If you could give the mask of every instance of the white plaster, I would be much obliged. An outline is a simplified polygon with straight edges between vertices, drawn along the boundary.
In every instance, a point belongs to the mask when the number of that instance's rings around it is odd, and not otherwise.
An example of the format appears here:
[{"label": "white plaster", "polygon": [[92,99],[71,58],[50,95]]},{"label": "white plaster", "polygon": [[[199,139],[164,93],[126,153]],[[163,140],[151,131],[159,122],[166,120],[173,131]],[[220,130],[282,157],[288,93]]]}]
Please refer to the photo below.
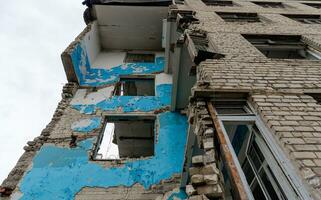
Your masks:
[{"label": "white plaster", "polygon": [[172,79],[172,75],[164,73],[159,73],[161,74],[157,74],[155,78],[155,85],[168,84],[172,84],[173,80]]},{"label": "white plaster", "polygon": [[20,198],[24,195],[19,191],[18,191],[16,192],[15,192],[11,195],[10,200],[17,200],[22,199]]},{"label": "white plaster", "polygon": [[96,14],[98,21],[102,47],[105,49],[122,49],[145,50],[161,50],[162,24],[162,19],[166,18],[168,13],[168,7],[138,6],[108,6],[94,5],[94,10]]},{"label": "white plaster", "polygon": [[80,120],[73,123],[72,123],[71,127],[72,129],[83,128],[87,127],[91,125],[92,121],[91,119],[80,119]]},{"label": "white plaster", "polygon": [[101,50],[100,44],[100,40],[99,36],[97,20],[92,24],[91,30],[87,33],[86,34],[83,40],[86,47],[86,49],[88,56],[89,61],[91,65],[95,62],[94,61]]},{"label": "white plaster", "polygon": [[125,58],[126,54],[126,52],[122,51],[108,51],[110,52],[103,51],[98,54],[91,67],[91,68],[110,69],[113,67],[118,66],[122,64]]},{"label": "white plaster", "polygon": [[95,92],[91,92],[87,94],[87,89],[78,89],[74,97],[71,102],[71,105],[80,105],[78,104],[85,105],[96,104],[111,97],[114,90],[114,86],[109,86],[101,89],[99,89]]}]

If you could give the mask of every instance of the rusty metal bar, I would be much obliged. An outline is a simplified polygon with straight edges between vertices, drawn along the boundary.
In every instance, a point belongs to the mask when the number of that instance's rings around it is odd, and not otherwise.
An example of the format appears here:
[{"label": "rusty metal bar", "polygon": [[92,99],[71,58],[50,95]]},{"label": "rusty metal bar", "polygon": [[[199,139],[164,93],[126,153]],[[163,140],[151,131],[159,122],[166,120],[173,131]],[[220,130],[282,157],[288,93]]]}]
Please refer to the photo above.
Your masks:
[{"label": "rusty metal bar", "polygon": [[221,153],[221,156],[226,166],[230,180],[234,190],[235,198],[241,200],[248,200],[248,196],[242,182],[240,174],[239,174],[235,163],[233,159],[232,153],[231,153],[227,144],[227,141],[223,132],[218,118],[213,105],[211,102],[207,102],[207,106],[214,125],[214,127],[216,131],[217,137],[219,141]]}]

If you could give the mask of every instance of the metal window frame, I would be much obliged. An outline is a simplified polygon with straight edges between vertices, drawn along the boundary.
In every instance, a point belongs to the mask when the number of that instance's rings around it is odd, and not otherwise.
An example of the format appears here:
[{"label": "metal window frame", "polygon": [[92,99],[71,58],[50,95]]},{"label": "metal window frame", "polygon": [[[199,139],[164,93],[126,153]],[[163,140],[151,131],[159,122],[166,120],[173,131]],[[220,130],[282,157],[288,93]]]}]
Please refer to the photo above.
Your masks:
[{"label": "metal window frame", "polygon": [[[256,116],[218,116],[219,123],[221,127],[224,127],[223,121],[234,122],[243,122],[245,123],[254,122],[256,126],[260,132],[265,142],[270,150],[272,154],[275,158],[275,160],[280,167],[288,181],[291,185],[293,189],[297,194],[300,199],[305,200],[311,200],[313,199],[299,177],[295,172],[296,171],[290,160],[286,156],[283,151],[277,143],[270,132],[266,127],[260,117]],[[237,156],[226,132],[225,128],[221,128],[226,139],[227,145],[231,153],[239,174],[240,174],[241,180],[245,187],[245,191],[248,193],[249,199],[254,199],[249,185],[248,184],[245,176],[238,160]]]}]

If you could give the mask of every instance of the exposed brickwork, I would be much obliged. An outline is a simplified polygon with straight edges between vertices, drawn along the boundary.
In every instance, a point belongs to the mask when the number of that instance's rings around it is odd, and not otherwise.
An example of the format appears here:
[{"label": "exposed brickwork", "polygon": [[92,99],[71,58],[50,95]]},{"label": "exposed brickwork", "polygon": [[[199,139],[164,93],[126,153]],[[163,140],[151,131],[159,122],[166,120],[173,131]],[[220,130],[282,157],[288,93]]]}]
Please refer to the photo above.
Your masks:
[{"label": "exposed brickwork", "polygon": [[160,184],[152,186],[152,189],[146,190],[142,185],[136,184],[131,187],[126,187],[122,186],[106,188],[92,187],[86,187],[81,190],[75,197],[76,200],[87,200],[89,199],[94,200],[98,200],[102,199],[107,200],[121,200],[125,199],[138,200],[166,200],[174,193],[179,191],[179,186],[180,176],[176,176],[171,179],[162,181]]},{"label": "exposed brickwork", "polygon": [[248,91],[283,91],[300,93],[312,91],[321,91],[321,69],[319,61],[295,60],[271,60],[273,59],[257,61],[242,59],[225,59],[221,60],[209,60],[200,64],[198,67],[198,82],[203,84],[205,82],[210,84],[205,89],[226,90],[232,90],[234,89]]},{"label": "exposed brickwork", "polygon": [[190,183],[186,187],[186,192],[189,196],[189,199],[204,199],[202,200],[217,198],[223,198],[223,190],[224,180],[217,166],[217,163],[214,146],[214,132],[212,119],[211,119],[207,109],[204,101],[199,101],[196,103],[190,105],[189,110],[190,124],[196,136],[199,148],[203,150],[204,154],[192,156],[192,167],[189,168]]}]

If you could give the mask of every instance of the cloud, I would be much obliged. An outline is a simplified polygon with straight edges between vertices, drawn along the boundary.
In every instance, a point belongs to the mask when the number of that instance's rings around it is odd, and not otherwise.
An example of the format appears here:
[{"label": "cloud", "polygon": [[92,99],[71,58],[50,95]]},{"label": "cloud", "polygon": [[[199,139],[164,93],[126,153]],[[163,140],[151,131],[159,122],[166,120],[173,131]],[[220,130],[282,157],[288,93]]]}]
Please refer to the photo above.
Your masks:
[{"label": "cloud", "polygon": [[76,36],[82,31],[85,26],[82,17],[84,7],[79,0],[55,0],[47,1],[31,0],[27,1],[23,0],[12,0],[2,4],[0,8],[0,24],[1,28],[0,35],[0,107],[0,183],[4,180],[23,152],[23,147],[27,142],[40,135],[41,131],[49,122],[59,101],[62,87],[67,81],[63,69],[60,57],[61,53]]}]

